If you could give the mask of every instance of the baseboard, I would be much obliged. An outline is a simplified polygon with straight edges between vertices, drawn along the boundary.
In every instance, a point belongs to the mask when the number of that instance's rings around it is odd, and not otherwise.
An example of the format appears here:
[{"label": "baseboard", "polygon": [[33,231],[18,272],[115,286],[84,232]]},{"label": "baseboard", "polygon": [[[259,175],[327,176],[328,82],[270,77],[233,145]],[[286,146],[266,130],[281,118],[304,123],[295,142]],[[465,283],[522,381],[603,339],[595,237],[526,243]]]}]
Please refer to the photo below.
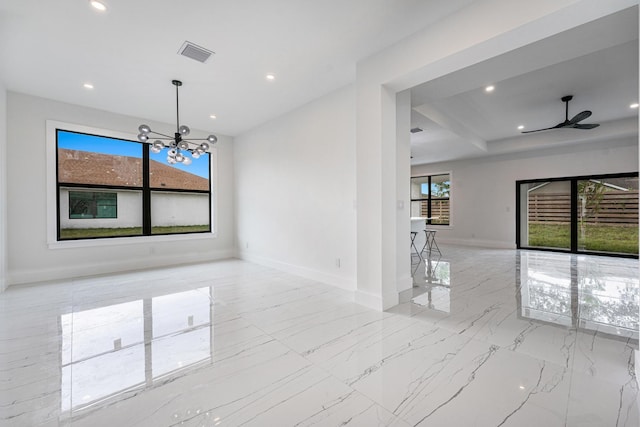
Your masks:
[{"label": "baseboard", "polygon": [[474,239],[442,238],[438,237],[438,243],[458,245],[465,246],[477,247],[482,248],[505,249],[516,249],[515,243],[511,242],[494,240]]},{"label": "baseboard", "polygon": [[235,257],[235,250],[230,249],[204,253],[196,255],[192,254],[181,257],[177,255],[165,255],[161,256],[155,255],[151,257],[133,259],[124,261],[120,260],[78,265],[71,268],[67,265],[60,267],[47,269],[9,272],[7,282],[9,286],[24,284],[92,276],[106,274],[111,274],[170,266],[201,263]]},{"label": "baseboard", "polygon": [[258,264],[288,273],[333,286],[349,291],[354,291],[356,288],[356,283],[354,278],[347,278],[311,268],[295,265],[254,254],[249,253],[245,251],[238,251],[237,258]]},{"label": "baseboard", "polygon": [[354,301],[357,303],[377,311],[383,311],[395,306],[399,304],[399,297],[397,292],[389,294],[383,296],[376,294],[374,294],[360,290],[356,290],[354,293]]}]

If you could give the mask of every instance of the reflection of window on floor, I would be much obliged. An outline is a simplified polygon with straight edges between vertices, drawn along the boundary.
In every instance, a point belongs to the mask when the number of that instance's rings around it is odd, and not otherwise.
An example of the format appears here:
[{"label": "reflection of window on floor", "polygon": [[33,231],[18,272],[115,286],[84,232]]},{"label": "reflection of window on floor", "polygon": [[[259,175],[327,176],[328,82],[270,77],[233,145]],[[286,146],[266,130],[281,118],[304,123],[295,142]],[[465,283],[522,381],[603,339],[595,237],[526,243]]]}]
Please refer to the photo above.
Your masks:
[{"label": "reflection of window on floor", "polygon": [[637,275],[637,261],[619,259],[617,262],[595,262],[591,257],[574,255],[560,256],[542,253],[524,252],[517,257],[517,265],[520,270],[517,284],[520,288],[519,296],[519,310],[522,317],[614,335],[638,340],[639,315],[640,311],[640,282]]},{"label": "reflection of window on floor", "polygon": [[[423,262],[419,263],[417,269],[413,274],[414,286],[425,290],[425,292],[412,298],[412,302],[438,311],[446,312],[450,312],[450,263],[439,259],[427,258]],[[421,269],[424,268],[424,273]]]},{"label": "reflection of window on floor", "polygon": [[62,397],[61,411],[66,412],[88,409],[124,392],[132,392],[151,385],[160,378],[185,368],[210,361],[213,348],[212,306],[209,297],[211,293],[210,287],[195,290],[61,315],[62,339],[61,361],[62,365]]}]

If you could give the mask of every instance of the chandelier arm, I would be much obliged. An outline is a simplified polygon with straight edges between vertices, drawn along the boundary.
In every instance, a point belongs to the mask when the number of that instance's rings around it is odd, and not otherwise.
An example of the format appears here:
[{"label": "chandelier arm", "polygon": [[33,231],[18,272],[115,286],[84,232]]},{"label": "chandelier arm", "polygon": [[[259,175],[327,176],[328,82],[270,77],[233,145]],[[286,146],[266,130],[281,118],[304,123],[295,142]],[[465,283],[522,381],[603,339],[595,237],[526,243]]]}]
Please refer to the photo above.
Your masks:
[{"label": "chandelier arm", "polygon": [[165,138],[156,138],[159,139],[169,139],[171,140],[176,139],[172,136],[171,136],[160,133],[153,131],[149,132],[149,134],[161,135]]}]

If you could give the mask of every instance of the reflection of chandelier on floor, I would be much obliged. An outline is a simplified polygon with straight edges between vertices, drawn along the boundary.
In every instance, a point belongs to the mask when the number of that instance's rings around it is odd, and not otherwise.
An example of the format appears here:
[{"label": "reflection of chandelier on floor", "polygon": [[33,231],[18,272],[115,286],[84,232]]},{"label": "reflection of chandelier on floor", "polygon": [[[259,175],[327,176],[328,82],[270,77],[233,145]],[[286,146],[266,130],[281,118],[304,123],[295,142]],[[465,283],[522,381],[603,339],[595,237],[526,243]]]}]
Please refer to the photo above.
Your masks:
[{"label": "reflection of chandelier on floor", "polygon": [[[148,125],[144,124],[139,126],[138,140],[142,142],[151,144],[150,150],[154,153],[159,153],[165,148],[169,148],[167,158],[167,162],[170,164],[180,163],[186,165],[191,164],[192,160],[198,158],[207,151],[210,147],[209,143],[213,144],[217,141],[217,137],[213,134],[208,136],[207,138],[191,139],[195,141],[204,141],[201,143],[196,143],[182,138],[190,134],[190,128],[185,125],[180,125],[179,120],[179,102],[178,91],[183,82],[177,80],[172,80],[172,84],[176,86],[176,132],[173,137],[158,132],[152,131]],[[150,137],[155,139],[153,143],[149,142]],[[169,141],[167,145],[164,141]]]}]

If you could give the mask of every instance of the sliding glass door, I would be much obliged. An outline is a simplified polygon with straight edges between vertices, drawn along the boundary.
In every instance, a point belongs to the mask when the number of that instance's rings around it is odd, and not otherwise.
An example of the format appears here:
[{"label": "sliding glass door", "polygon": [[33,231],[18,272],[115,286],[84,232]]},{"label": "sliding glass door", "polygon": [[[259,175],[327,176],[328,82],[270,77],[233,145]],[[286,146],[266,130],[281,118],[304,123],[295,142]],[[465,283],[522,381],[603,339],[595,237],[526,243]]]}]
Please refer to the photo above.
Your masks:
[{"label": "sliding glass door", "polygon": [[578,223],[578,251],[589,251],[638,254],[638,176],[635,177],[603,178],[582,179],[577,181]]},{"label": "sliding glass door", "polygon": [[526,246],[534,248],[552,248],[560,250],[571,250],[571,181],[542,181],[524,183],[520,184],[521,209],[521,241]]},{"label": "sliding glass door", "polygon": [[518,181],[516,185],[517,201],[517,248],[530,248],[583,253],[595,253],[628,256],[638,256],[638,173],[590,176]]}]

